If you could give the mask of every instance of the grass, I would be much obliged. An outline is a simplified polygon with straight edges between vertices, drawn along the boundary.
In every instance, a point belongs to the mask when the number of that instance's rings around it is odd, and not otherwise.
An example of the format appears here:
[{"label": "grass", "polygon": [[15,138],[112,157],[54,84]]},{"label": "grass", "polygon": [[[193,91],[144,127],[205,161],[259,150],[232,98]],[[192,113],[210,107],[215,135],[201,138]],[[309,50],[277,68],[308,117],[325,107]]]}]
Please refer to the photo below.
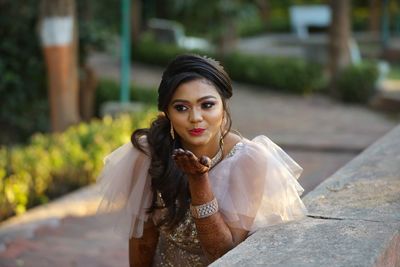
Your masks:
[{"label": "grass", "polygon": [[387,77],[389,79],[396,80],[400,80],[400,64],[395,64],[397,65],[391,65],[390,70]]}]

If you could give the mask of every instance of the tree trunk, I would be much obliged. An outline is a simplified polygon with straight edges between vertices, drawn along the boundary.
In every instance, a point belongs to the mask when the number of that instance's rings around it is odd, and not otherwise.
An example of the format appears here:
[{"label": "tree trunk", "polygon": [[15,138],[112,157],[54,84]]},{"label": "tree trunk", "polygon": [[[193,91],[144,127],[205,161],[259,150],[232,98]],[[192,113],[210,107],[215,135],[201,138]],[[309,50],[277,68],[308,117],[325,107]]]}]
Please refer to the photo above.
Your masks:
[{"label": "tree trunk", "polygon": [[87,122],[91,120],[94,116],[95,102],[95,94],[98,83],[97,76],[93,68],[86,64],[86,65],[80,67],[81,76],[79,86],[80,87],[79,102],[80,114],[82,119]]},{"label": "tree trunk", "polygon": [[268,23],[270,15],[270,1],[268,0],[256,0],[255,3],[258,8],[260,16],[262,20],[265,25]]},{"label": "tree trunk", "polygon": [[131,9],[131,15],[132,13],[131,20],[131,35],[133,44],[137,44],[139,40],[140,35],[142,28],[141,29],[142,15],[142,1],[140,0],[132,0]]},{"label": "tree trunk", "polygon": [[350,0],[331,0],[330,4],[332,12],[332,19],[330,28],[329,57],[330,90],[331,96],[338,97],[337,88],[337,80],[339,72],[346,66],[350,64],[350,51],[349,47],[351,34],[350,25]]},{"label": "tree trunk", "polygon": [[380,29],[381,11],[381,1],[379,0],[370,0],[370,11],[369,30],[373,33],[377,35],[375,36],[379,36]]},{"label": "tree trunk", "polygon": [[41,0],[40,29],[42,44],[48,75],[49,97],[51,124],[52,131],[64,131],[68,126],[80,122],[79,110],[78,65],[77,44],[77,24],[75,10],[75,0]]},{"label": "tree trunk", "polygon": [[[94,108],[95,94],[98,82],[96,73],[93,68],[89,66],[87,62],[90,54],[92,52],[90,44],[85,46],[84,44],[80,44],[79,63],[79,108],[81,119],[87,122],[94,117]],[[79,19],[80,23],[85,23],[89,24],[94,19],[94,15],[92,6],[88,1],[83,1],[80,9]]]},{"label": "tree trunk", "polygon": [[224,17],[222,21],[223,25],[222,23],[223,30],[217,41],[217,54],[218,54],[220,58],[222,58],[232,51],[234,49],[237,42],[237,32],[235,23],[233,19]]}]

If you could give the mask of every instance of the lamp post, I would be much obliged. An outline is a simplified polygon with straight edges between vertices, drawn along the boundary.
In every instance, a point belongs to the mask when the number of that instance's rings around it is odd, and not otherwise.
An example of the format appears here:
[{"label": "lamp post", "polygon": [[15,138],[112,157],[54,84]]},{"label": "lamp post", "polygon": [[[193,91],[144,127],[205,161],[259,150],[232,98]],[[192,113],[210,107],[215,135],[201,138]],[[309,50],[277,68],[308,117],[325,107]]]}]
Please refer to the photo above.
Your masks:
[{"label": "lamp post", "polygon": [[388,4],[388,0],[383,0],[382,3],[382,8],[383,12],[382,21],[381,40],[383,47],[383,48],[387,48],[388,43],[389,39],[389,19]]},{"label": "lamp post", "polygon": [[120,91],[120,101],[123,103],[128,103],[130,98],[130,89],[129,91],[130,83],[130,48],[131,44],[130,33],[130,0],[121,0],[121,7],[122,19],[121,24],[122,28],[121,45],[121,73],[120,82],[121,86]]}]

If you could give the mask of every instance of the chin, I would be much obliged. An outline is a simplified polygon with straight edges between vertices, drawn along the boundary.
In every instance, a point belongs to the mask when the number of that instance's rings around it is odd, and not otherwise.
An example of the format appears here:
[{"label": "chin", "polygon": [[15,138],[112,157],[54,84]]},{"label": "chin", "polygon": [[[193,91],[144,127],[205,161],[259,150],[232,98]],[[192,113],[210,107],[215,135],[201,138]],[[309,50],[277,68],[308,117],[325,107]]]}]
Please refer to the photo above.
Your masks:
[{"label": "chin", "polygon": [[193,146],[203,146],[208,144],[210,140],[209,139],[208,137],[194,137],[190,136],[190,137],[183,140],[184,142]]}]

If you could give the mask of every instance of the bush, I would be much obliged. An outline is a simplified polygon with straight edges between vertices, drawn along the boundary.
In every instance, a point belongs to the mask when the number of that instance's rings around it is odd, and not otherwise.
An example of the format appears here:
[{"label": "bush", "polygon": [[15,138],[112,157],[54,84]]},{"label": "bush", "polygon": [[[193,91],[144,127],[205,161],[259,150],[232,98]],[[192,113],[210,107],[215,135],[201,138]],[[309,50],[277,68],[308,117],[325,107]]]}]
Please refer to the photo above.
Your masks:
[{"label": "bush", "polygon": [[302,94],[311,92],[317,89],[322,76],[320,67],[315,64],[308,63],[302,60],[277,58],[272,58],[265,56],[257,56],[235,53],[227,56],[224,60],[224,65],[227,71],[233,80],[264,86],[271,89]]},{"label": "bush", "polygon": [[[228,73],[234,81],[245,82],[283,91],[298,93],[307,93],[317,89],[321,81],[322,73],[320,65],[308,63],[305,61],[297,59],[291,59],[273,58],[265,56],[256,56],[237,53],[231,53],[224,58],[220,59]],[[209,56],[218,59],[215,55],[209,52],[201,51],[188,51],[177,47],[173,45],[159,44],[148,38],[143,40],[135,47],[133,60],[138,60],[145,63],[166,66],[168,62],[178,55],[184,53],[196,53]]]},{"label": "bush", "polygon": [[39,134],[34,135],[28,145],[8,148],[0,146],[0,221],[15,214],[23,213],[26,209],[45,202],[80,187],[94,182],[103,167],[103,157],[117,147],[129,141],[132,131],[137,128],[148,127],[150,120],[156,116],[156,109],[151,109],[145,112],[131,116],[123,115],[116,119],[106,117],[102,120],[94,120],[89,124],[80,124],[69,128],[64,133],[51,135]]},{"label": "bush", "polygon": [[353,102],[366,103],[372,95],[374,91],[375,86],[378,76],[378,70],[375,64],[369,63],[364,63],[362,64],[349,66],[340,72],[338,77],[337,84],[337,88],[339,93],[339,97],[344,101],[349,102]]},{"label": "bush", "polygon": [[0,116],[0,127],[3,129],[0,132],[0,143],[13,143],[25,140],[35,131],[44,131],[48,130],[48,110],[46,84],[46,76],[40,44],[36,28],[39,10],[38,1],[30,0],[25,1],[19,0],[13,1],[0,1],[0,74]]},{"label": "bush", "polygon": [[[95,114],[99,117],[100,106],[104,103],[108,101],[118,101],[120,98],[120,86],[118,82],[111,80],[104,79],[100,81],[96,91],[95,110]],[[136,101],[141,102],[145,104],[152,105],[156,105],[158,96],[157,92],[155,88],[148,88],[131,85],[130,90],[130,101]]]},{"label": "bush", "polygon": [[133,46],[132,51],[132,56],[133,60],[135,60],[146,63],[166,67],[169,62],[175,57],[180,54],[187,53],[188,51],[173,44],[157,43],[153,40],[151,36],[144,36],[141,41],[137,44]]}]

